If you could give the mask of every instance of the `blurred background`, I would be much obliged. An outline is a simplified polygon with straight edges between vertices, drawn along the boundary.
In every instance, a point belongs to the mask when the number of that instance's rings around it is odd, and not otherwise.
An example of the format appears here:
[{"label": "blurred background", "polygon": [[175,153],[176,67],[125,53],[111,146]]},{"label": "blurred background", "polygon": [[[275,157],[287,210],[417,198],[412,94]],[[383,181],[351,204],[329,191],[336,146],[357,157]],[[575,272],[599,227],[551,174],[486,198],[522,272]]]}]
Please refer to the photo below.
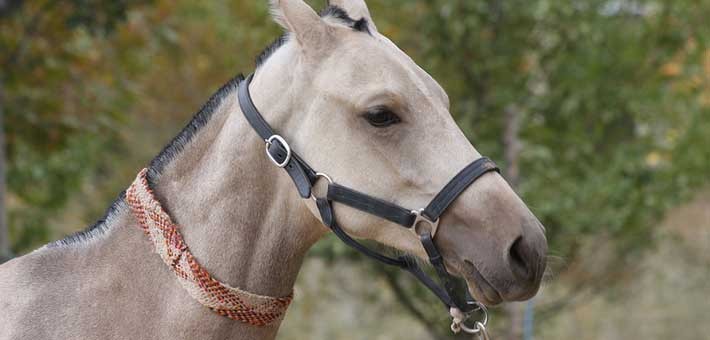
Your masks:
[{"label": "blurred background", "polygon": [[[545,225],[550,243],[550,272],[540,293],[532,302],[494,307],[491,333],[498,339],[708,339],[710,306],[710,114],[710,0],[475,0],[368,0],[378,27],[441,83],[451,97],[453,115],[475,146],[504,166],[506,177]],[[281,33],[268,16],[266,1],[111,0],[0,0],[0,142],[0,173],[5,179],[0,194],[0,256],[17,256],[83,228],[100,218],[111,202],[221,85],[238,73],[251,73],[257,53]],[[353,253],[331,236],[319,243],[306,262],[279,339],[453,339],[440,303],[402,273],[388,270]],[[316,8],[325,7],[323,1],[308,1]]]}]

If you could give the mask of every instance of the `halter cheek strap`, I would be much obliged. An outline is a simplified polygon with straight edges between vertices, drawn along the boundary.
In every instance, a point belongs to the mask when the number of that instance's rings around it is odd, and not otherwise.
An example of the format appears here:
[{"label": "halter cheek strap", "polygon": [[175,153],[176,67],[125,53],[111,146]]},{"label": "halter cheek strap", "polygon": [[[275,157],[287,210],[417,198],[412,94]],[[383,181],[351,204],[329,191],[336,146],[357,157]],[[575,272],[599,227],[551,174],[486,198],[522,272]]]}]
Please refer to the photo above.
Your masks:
[{"label": "halter cheek strap", "polygon": [[[454,321],[451,328],[455,333],[463,329],[470,333],[484,332],[485,321],[480,328],[469,329],[463,323],[468,313],[481,310],[485,313],[485,307],[474,300],[466,289],[464,299],[457,298],[452,278],[446,269],[443,258],[435,245],[434,240],[439,222],[439,218],[454,201],[475,181],[488,172],[499,172],[498,168],[490,159],[483,157],[471,163],[461,171],[441,190],[425,208],[417,210],[407,209],[400,206],[335,183],[329,176],[315,171],[296,153],[291,148],[284,138],[277,134],[265,120],[253,103],[249,91],[249,85],[253,77],[253,74],[239,85],[238,93],[240,106],[247,120],[266,144],[265,148],[268,157],[275,165],[285,169],[293,181],[301,197],[306,198],[312,197],[316,202],[323,223],[331,229],[343,242],[369,257],[388,265],[396,266],[409,272],[437,296],[449,308]],[[372,215],[377,216],[411,230],[418,236],[431,264],[435,268],[440,284],[438,284],[424,273],[414,258],[410,256],[390,257],[372,250],[350,237],[339,225],[336,220],[332,202],[337,202]],[[323,198],[316,198],[312,192],[313,185],[322,177],[328,180],[327,196]]]},{"label": "halter cheek strap", "polygon": [[310,197],[313,184],[316,180],[316,172],[292,150],[287,142],[273,130],[256,108],[250,95],[248,87],[254,75],[251,75],[239,84],[238,95],[240,106],[247,120],[253,128],[266,144],[266,152],[271,161],[286,171],[292,179],[301,197],[306,198]]}]

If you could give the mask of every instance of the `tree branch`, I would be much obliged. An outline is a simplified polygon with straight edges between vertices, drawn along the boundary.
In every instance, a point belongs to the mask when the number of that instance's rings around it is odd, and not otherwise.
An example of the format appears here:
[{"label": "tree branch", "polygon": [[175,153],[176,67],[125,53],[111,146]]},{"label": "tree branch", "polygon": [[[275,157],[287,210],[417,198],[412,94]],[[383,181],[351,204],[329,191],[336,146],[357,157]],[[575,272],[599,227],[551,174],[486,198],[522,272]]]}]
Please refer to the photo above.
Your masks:
[{"label": "tree branch", "polygon": [[446,338],[446,335],[438,332],[433,320],[429,320],[423,312],[416,307],[408,296],[404,293],[404,289],[399,282],[396,274],[389,270],[381,266],[375,266],[376,270],[384,276],[388,285],[390,286],[398,301],[412,316],[425,326],[426,329],[434,339]]},{"label": "tree branch", "polygon": [[9,238],[9,233],[6,216],[6,209],[5,205],[6,189],[5,166],[6,168],[5,145],[4,122],[4,113],[3,109],[4,103],[4,88],[2,79],[0,79],[0,264],[12,258],[10,243]]}]

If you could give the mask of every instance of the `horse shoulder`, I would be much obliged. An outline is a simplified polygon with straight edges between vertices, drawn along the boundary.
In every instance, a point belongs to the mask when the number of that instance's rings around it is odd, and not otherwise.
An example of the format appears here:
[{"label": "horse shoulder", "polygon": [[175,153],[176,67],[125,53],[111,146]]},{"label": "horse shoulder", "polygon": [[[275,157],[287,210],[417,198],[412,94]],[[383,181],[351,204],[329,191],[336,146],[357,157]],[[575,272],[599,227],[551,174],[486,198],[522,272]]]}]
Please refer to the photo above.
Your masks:
[{"label": "horse shoulder", "polygon": [[43,269],[43,262],[47,259],[40,250],[24,256],[16,258],[0,266],[0,324],[0,340],[9,339],[52,338],[43,330],[48,320],[47,309],[48,301],[42,301],[43,291],[50,283],[46,275],[42,275]]}]

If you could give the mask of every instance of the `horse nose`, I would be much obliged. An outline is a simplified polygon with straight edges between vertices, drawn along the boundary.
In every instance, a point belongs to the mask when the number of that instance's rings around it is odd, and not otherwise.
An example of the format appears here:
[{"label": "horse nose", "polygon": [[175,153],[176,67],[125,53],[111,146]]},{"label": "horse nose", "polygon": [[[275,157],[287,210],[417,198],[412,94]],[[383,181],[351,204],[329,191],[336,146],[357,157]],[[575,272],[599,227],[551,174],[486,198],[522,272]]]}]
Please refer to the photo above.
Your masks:
[{"label": "horse nose", "polygon": [[523,233],[514,240],[510,247],[507,255],[510,268],[516,279],[525,286],[537,287],[545,270],[547,246],[547,242],[539,222],[535,221],[534,223],[527,223],[523,227]]}]

